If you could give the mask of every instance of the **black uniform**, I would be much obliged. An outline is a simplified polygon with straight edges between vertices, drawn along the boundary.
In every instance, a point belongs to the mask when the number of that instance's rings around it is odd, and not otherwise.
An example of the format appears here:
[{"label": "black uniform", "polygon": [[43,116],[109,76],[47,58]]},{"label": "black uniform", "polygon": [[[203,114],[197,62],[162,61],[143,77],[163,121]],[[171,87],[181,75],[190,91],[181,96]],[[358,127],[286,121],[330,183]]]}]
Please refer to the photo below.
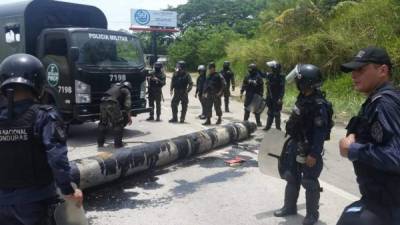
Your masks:
[{"label": "black uniform", "polygon": [[203,96],[204,83],[205,83],[206,78],[206,74],[205,70],[201,72],[199,72],[199,75],[196,81],[196,94],[198,97],[202,107],[202,112],[200,116],[201,118],[205,117],[205,100]]},{"label": "black uniform", "polygon": [[[299,95],[295,104],[295,108],[290,116],[286,126],[286,131],[290,138],[285,145],[286,149],[283,151],[288,155],[284,163],[288,165],[283,173],[283,177],[287,182],[285,193],[284,208],[277,212],[277,216],[283,212],[286,214],[294,214],[298,211],[296,205],[301,185],[306,189],[306,205],[307,215],[312,217],[317,220],[319,216],[318,207],[319,209],[320,187],[318,180],[323,167],[322,152],[325,139],[329,136],[330,129],[329,124],[330,120],[328,112],[328,108],[329,104],[323,95],[319,90],[309,96]],[[312,167],[308,167],[303,160],[309,155],[316,159],[316,164]]]},{"label": "black uniform", "polygon": [[223,92],[226,85],[226,83],[224,79],[219,73],[215,72],[212,74],[208,74],[204,85],[203,96],[205,99],[205,115],[208,119],[212,117],[212,108],[214,104],[214,106],[216,113],[216,114],[219,118],[219,120],[222,116],[221,103],[221,96]]},{"label": "black uniform", "polygon": [[225,112],[229,112],[229,99],[231,94],[230,89],[232,83],[233,90],[235,86],[235,79],[234,74],[230,68],[229,67],[221,70],[220,73],[223,77],[225,79],[226,85],[224,89],[224,94]]},{"label": "black uniform", "polygon": [[184,122],[187,110],[189,100],[188,98],[188,94],[192,88],[193,84],[190,74],[183,70],[174,73],[172,78],[170,90],[175,92],[174,93],[173,98],[172,97],[171,105],[173,117],[170,121],[171,122],[177,122],[178,114],[178,107],[180,101],[182,105],[181,117],[180,118],[180,122]]},{"label": "black uniform", "polygon": [[267,93],[266,102],[268,109],[268,113],[267,111],[268,116],[267,120],[266,129],[270,128],[273,122],[273,121],[275,117],[275,125],[277,129],[280,129],[280,124],[281,122],[280,117],[280,113],[281,113],[284,94],[285,88],[285,80],[284,75],[279,74],[275,73],[267,73],[266,77],[267,81],[266,85],[267,87]]},{"label": "black uniform", "polygon": [[350,145],[348,157],[353,162],[354,168],[362,197],[360,201],[355,202],[346,207],[338,223],[340,225],[360,224],[389,225],[396,225],[400,224],[400,91],[395,89],[391,84],[387,83],[380,87],[366,99],[357,116],[351,119],[347,127],[348,133],[354,133],[356,138],[356,142]]},{"label": "black uniform", "polygon": [[108,128],[110,128],[113,130],[114,138],[114,145],[117,149],[123,146],[122,137],[123,139],[123,129],[125,125],[125,119],[121,107],[126,111],[128,116],[131,108],[131,94],[129,88],[125,86],[120,83],[112,84],[112,87],[104,93],[104,97],[101,99],[100,108],[100,119],[98,127],[99,132],[97,142],[99,147],[104,146],[105,138]]},{"label": "black uniform", "polygon": [[156,114],[158,122],[160,120],[161,110],[162,92],[162,88],[166,83],[166,78],[165,74],[161,71],[154,71],[147,80],[148,80],[148,86],[149,106],[153,109],[150,113],[150,118],[154,118],[154,101],[156,104]]},{"label": "black uniform", "polygon": [[[261,96],[263,96],[264,88],[263,79],[261,75],[256,71],[252,72],[251,72],[247,75],[245,77],[242,84],[241,90],[241,94],[245,93],[246,91],[244,103],[245,112],[244,117],[244,121],[248,120],[250,115],[250,111],[247,111],[246,108],[252,101],[254,95],[257,94]],[[258,126],[261,126],[260,114],[255,113],[256,120]]]}]

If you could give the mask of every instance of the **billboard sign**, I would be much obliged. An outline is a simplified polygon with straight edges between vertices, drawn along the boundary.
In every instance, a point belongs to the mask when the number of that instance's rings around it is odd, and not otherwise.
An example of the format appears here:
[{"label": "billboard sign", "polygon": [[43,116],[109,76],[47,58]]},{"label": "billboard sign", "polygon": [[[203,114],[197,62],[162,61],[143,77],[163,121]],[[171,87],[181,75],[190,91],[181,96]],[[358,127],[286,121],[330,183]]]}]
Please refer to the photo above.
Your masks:
[{"label": "billboard sign", "polygon": [[136,9],[131,9],[131,25],[134,26],[149,26],[170,27],[177,27],[177,13],[173,11],[158,11],[154,10]]}]

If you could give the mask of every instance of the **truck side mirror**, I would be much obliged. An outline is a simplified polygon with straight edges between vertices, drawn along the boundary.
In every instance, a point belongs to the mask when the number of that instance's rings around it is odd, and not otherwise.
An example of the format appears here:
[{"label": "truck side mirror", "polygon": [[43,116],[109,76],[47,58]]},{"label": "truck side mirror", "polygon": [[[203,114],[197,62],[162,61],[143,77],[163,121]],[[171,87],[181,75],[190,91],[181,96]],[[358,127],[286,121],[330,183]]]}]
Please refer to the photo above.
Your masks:
[{"label": "truck side mirror", "polygon": [[79,57],[79,53],[80,51],[78,47],[72,47],[69,49],[69,53],[68,53],[71,60],[72,61],[74,62],[78,60]]}]

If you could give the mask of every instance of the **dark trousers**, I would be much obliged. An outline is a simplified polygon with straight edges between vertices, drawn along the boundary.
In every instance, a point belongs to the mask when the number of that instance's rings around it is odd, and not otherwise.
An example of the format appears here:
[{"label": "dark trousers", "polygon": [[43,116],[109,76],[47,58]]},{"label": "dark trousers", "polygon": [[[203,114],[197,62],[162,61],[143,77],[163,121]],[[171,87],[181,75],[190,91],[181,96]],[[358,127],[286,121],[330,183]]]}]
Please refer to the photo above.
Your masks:
[{"label": "dark trousers", "polygon": [[112,101],[105,101],[100,104],[100,120],[98,126],[98,137],[97,142],[100,146],[104,144],[107,132],[110,127],[113,131],[114,139],[114,144],[116,147],[120,147],[123,145],[122,142],[123,135],[124,119],[121,111],[119,107],[119,103]]},{"label": "dark trousers", "polygon": [[[152,109],[150,113],[150,117],[153,117],[154,115],[154,110],[156,109],[156,115],[158,118],[161,114],[161,102],[162,98],[161,97],[161,93],[156,93],[154,94],[149,94],[149,105]],[[156,105],[156,108],[155,107]]]},{"label": "dark trousers", "polygon": [[181,116],[180,118],[184,120],[186,115],[189,100],[188,99],[188,95],[186,92],[182,91],[175,91],[174,95],[171,102],[171,105],[173,117],[175,119],[177,119],[178,111],[178,106],[180,102],[182,106]]},{"label": "dark trousers", "polygon": [[220,117],[222,116],[221,103],[221,97],[219,96],[214,95],[210,95],[206,98],[205,99],[205,115],[207,118],[211,118],[212,116],[212,107],[214,106],[215,111],[217,116]]},{"label": "dark trousers", "polygon": [[230,91],[230,87],[228,87],[230,86],[226,87],[223,94],[224,94],[224,100],[225,106],[225,110],[228,110],[229,108],[229,99],[231,94]]},{"label": "dark trousers", "polygon": [[37,202],[7,206],[0,206],[0,224],[3,225],[56,225],[54,218],[54,213],[55,209],[59,202],[55,197],[54,199],[50,199]]},{"label": "dark trousers", "polygon": [[338,221],[337,225],[400,225],[400,207],[395,207],[397,208],[392,207],[384,206],[375,202],[365,200],[361,198],[361,200],[355,202],[346,207]]},{"label": "dark trousers", "polygon": [[318,179],[321,173],[323,167],[323,163],[322,156],[318,157],[316,163],[313,167],[309,167],[305,164],[301,164],[296,161],[297,151],[297,143],[293,141],[286,146],[289,148],[289,155],[287,160],[289,160],[288,167],[286,171],[283,176],[287,183],[285,191],[285,195],[284,206],[288,208],[296,208],[297,200],[299,194],[300,186],[303,186],[306,191],[306,208],[307,214],[310,214],[316,217],[319,217],[319,211],[318,213],[320,194],[320,185]]},{"label": "dark trousers", "polygon": [[199,100],[201,104],[202,110],[201,116],[202,115],[206,116],[205,115],[205,113],[206,101],[204,97],[202,97],[199,93]]},{"label": "dark trousers", "polygon": [[267,121],[267,125],[266,127],[270,128],[275,118],[275,127],[278,129],[282,128],[281,127],[281,116],[282,104],[278,104],[276,101],[270,100],[270,104],[267,104],[268,108],[267,116],[268,114]]}]

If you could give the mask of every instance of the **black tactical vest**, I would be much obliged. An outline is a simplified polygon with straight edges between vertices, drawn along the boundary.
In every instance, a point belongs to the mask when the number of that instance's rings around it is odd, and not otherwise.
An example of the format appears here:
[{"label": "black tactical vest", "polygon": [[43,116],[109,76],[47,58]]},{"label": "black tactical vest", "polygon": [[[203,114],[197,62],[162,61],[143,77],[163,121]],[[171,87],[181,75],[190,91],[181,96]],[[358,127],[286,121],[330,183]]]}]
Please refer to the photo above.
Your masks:
[{"label": "black tactical vest", "polygon": [[189,81],[188,76],[190,76],[189,74],[185,72],[182,74],[179,73],[179,71],[176,75],[175,73],[174,76],[172,80],[173,84],[173,87],[176,89],[182,90],[186,90],[189,84]]},{"label": "black tactical vest", "polygon": [[32,105],[26,112],[11,121],[8,120],[0,121],[0,188],[17,188],[37,186],[50,184],[53,180],[52,172],[48,164],[47,157],[44,145],[42,144],[39,136],[34,134],[34,124],[41,105]]}]

